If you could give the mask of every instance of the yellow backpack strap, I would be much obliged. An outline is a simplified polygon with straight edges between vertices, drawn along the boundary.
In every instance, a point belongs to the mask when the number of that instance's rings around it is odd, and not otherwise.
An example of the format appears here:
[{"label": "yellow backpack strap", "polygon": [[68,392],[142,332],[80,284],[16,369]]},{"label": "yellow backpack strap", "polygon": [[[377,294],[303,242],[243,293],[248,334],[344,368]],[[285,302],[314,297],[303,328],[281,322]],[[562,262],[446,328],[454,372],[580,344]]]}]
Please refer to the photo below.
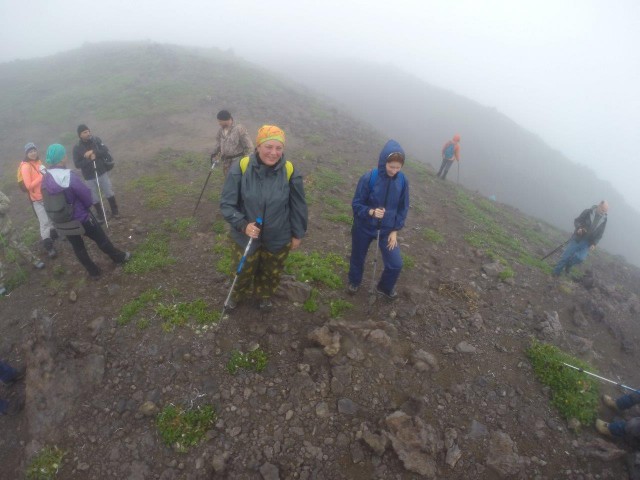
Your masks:
[{"label": "yellow backpack strap", "polygon": [[290,181],[290,179],[293,173],[294,169],[294,168],[293,164],[289,161],[287,160],[285,164],[285,166],[287,174],[287,180]]},{"label": "yellow backpack strap", "polygon": [[243,174],[244,174],[248,166],[250,158],[249,156],[246,156],[242,158],[239,163],[242,175]]}]

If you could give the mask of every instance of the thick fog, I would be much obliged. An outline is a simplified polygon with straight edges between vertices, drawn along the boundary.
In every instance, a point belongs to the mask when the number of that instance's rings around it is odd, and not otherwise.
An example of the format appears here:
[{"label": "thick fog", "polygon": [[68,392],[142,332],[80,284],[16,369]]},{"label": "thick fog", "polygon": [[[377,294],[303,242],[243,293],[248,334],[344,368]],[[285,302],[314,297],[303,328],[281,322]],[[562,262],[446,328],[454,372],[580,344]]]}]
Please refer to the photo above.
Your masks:
[{"label": "thick fog", "polygon": [[[510,0],[478,1],[342,1],[202,1],[186,0],[175,2],[105,0],[91,3],[73,0],[0,0],[0,62],[44,56],[79,47],[84,43],[114,40],[146,40],[235,50],[238,55],[277,70],[281,61],[302,56],[348,57],[379,62],[386,68],[400,68],[430,83],[451,90],[499,110],[533,132],[575,162],[590,166],[600,177],[611,182],[636,209],[640,210],[640,189],[635,185],[640,169],[635,150],[639,144],[640,108],[640,55],[636,52],[640,41],[640,4],[637,0],[601,1],[579,0],[571,1],[545,0],[514,2]],[[464,159],[472,163],[475,152],[466,149]],[[600,192],[593,192],[594,202],[600,199]]]}]

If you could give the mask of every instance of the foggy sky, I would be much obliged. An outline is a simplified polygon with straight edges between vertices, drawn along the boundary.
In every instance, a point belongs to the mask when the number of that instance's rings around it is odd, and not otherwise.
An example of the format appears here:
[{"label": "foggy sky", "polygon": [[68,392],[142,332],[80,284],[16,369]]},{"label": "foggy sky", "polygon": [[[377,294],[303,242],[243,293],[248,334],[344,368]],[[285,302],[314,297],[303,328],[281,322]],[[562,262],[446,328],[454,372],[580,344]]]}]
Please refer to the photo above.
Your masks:
[{"label": "foggy sky", "polygon": [[[0,0],[0,62],[44,56],[80,47],[84,42],[144,40],[226,49],[231,48],[240,56],[278,70],[278,59],[304,55],[357,58],[379,62],[387,68],[401,68],[434,85],[444,87],[504,113],[574,161],[592,168],[600,177],[611,182],[639,212],[640,190],[636,185],[640,167],[635,150],[640,142],[640,53],[640,2],[636,0],[597,1],[429,0],[378,1],[246,0],[237,1],[187,0],[169,3],[147,0],[103,0],[99,3],[73,0]],[[473,152],[463,150],[463,160],[473,162]],[[594,202],[601,197],[594,192]]]}]

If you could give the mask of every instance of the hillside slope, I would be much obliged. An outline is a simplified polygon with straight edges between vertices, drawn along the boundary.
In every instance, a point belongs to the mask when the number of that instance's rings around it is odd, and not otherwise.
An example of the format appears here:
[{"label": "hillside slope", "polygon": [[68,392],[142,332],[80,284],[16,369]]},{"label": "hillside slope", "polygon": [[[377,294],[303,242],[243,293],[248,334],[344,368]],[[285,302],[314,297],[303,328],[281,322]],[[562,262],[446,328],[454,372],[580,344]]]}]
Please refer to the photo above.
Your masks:
[{"label": "hillside slope", "polygon": [[[441,160],[440,153],[443,144],[457,132],[462,134],[462,159],[460,181],[467,187],[478,190],[487,196],[494,195],[500,200],[565,230],[570,229],[574,217],[585,208],[603,199],[608,199],[612,207],[608,234],[602,243],[604,247],[640,266],[640,252],[634,240],[640,232],[640,213],[631,207],[611,184],[596,177],[593,171],[568,159],[564,153],[552,149],[539,138],[493,108],[486,107],[450,91],[434,87],[419,79],[389,66],[366,63],[355,60],[331,61],[296,59],[283,62],[282,69],[288,78],[293,78],[337,102],[352,115],[397,138],[420,160],[438,168]],[[455,181],[457,172],[451,172],[449,179]],[[601,159],[609,164],[612,159]]]},{"label": "hillside slope", "polygon": [[[294,479],[479,478],[625,478],[624,443],[599,445],[591,425],[570,425],[550,403],[551,392],[537,381],[525,353],[533,338],[547,341],[587,361],[603,375],[640,385],[637,316],[639,308],[640,271],[598,251],[585,265],[595,272],[553,282],[548,275],[549,267],[536,259],[562,241],[565,235],[510,208],[438,179],[413,157],[404,168],[410,182],[412,208],[400,239],[406,265],[399,281],[400,300],[391,304],[362,290],[352,298],[343,292],[350,245],[350,200],[359,176],[373,166],[386,137],[294,88],[280,84],[264,71],[220,54],[159,45],[95,45],[49,59],[0,66],[0,80],[11,100],[2,99],[18,125],[3,115],[0,148],[6,169],[14,164],[7,160],[28,139],[44,145],[60,138],[70,146],[76,123],[85,122],[108,143],[117,161],[112,177],[123,215],[111,223],[110,235],[115,244],[134,251],[134,261],[124,269],[114,268],[93,247],[91,253],[105,273],[99,282],[87,282],[67,243],[59,243],[60,255],[40,273],[12,263],[15,289],[0,301],[0,358],[28,367],[25,384],[0,390],[0,396],[14,400],[24,394],[27,406],[19,416],[1,418],[7,433],[0,438],[0,478],[19,479],[42,446],[57,446],[65,452],[57,478],[197,479],[202,478]],[[190,216],[208,169],[207,155],[215,129],[213,113],[228,106],[252,132],[262,123],[275,122],[288,132],[287,156],[304,174],[310,210],[309,231],[300,255],[293,255],[273,312],[264,315],[247,303],[217,324],[216,319],[230,285],[226,228],[216,206],[223,178],[216,169],[195,219]],[[114,77],[125,79],[110,91],[110,80],[95,76],[96,90],[89,81],[96,57],[110,59]],[[36,224],[20,193],[14,191],[12,217],[26,230]],[[173,415],[178,408],[201,413],[201,438],[185,429]],[[27,109],[20,100],[25,75],[32,76],[33,104]],[[266,363],[260,372],[242,367],[242,354]],[[369,286],[372,265],[368,262],[364,288]],[[64,108],[72,100],[79,110]],[[611,418],[603,406],[598,414]],[[44,75],[54,65],[61,70]]]}]

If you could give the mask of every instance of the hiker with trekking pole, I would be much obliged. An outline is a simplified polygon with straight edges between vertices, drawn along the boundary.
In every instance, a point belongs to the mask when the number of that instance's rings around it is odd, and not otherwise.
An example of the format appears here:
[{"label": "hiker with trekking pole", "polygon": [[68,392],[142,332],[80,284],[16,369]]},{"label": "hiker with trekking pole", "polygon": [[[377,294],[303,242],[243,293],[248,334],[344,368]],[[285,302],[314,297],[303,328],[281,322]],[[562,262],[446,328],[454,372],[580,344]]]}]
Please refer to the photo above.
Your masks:
[{"label": "hiker with trekking pole", "polygon": [[232,165],[225,182],[221,196],[220,207],[225,220],[230,224],[230,234],[232,241],[232,263],[241,267],[236,270],[237,278],[225,302],[224,310],[230,311],[253,295],[258,298],[260,311],[273,309],[272,298],[279,285],[285,261],[290,251],[298,248],[307,230],[308,212],[304,192],[302,176],[284,156],[285,134],[278,126],[265,125],[258,130],[255,152]]},{"label": "hiker with trekking pole", "polygon": [[441,152],[442,158],[442,162],[439,170],[436,176],[445,181],[448,172],[455,160],[458,164],[457,183],[459,183],[459,173],[460,151],[460,140],[461,138],[459,134],[455,134],[451,140],[445,143]]},{"label": "hiker with trekking pole", "polygon": [[[640,417],[634,417],[626,421],[618,418],[611,422],[606,422],[600,419],[596,419],[595,426],[599,433],[608,437],[615,437],[624,438],[630,444],[636,448],[640,447]],[[640,389],[635,389],[619,382],[614,381],[570,364],[562,362],[563,365],[570,368],[603,381],[617,386],[630,392],[616,399],[606,394],[602,396],[603,403],[608,407],[617,413],[621,413],[640,403]]]},{"label": "hiker with trekking pole", "polygon": [[108,256],[114,264],[124,264],[131,258],[131,254],[115,247],[90,211],[93,202],[91,192],[76,173],[66,168],[67,157],[65,148],[59,144],[53,144],[48,147],[45,160],[46,170],[43,166],[44,178],[42,184],[43,201],[47,213],[53,222],[59,234],[65,236],[72,247],[77,258],[87,271],[91,279],[100,278],[101,270],[92,260],[87,252],[83,237],[87,237],[94,241],[100,250]]},{"label": "hiker with trekking pole", "polygon": [[563,271],[568,274],[573,266],[580,264],[586,259],[590,251],[595,250],[596,246],[601,239],[605,230],[607,222],[607,214],[609,206],[607,202],[603,200],[599,204],[584,210],[574,221],[575,231],[568,241],[567,246],[562,255],[559,261],[554,268],[553,273],[554,278],[560,276]]},{"label": "hiker with trekking pole", "polygon": [[[363,280],[365,259],[371,242],[376,240],[376,250],[374,258],[374,269],[370,290],[392,300],[398,296],[395,286],[403,265],[397,234],[404,226],[409,207],[409,185],[405,175],[401,172],[405,159],[404,151],[398,142],[390,139],[380,152],[378,167],[360,177],[352,202],[353,216],[352,235],[352,249],[350,259],[348,294],[356,294]],[[375,277],[379,249],[385,266],[377,285]]]},{"label": "hiker with trekking pole", "polygon": [[93,136],[91,131],[87,125],[82,124],[77,127],[79,143],[73,147],[73,159],[75,167],[81,170],[83,177],[90,189],[97,220],[101,223],[107,222],[103,196],[108,200],[112,217],[116,219],[119,215],[119,209],[108,173],[114,167],[114,161],[107,147],[98,136]]},{"label": "hiker with trekking pole", "polygon": [[222,163],[223,173],[226,177],[233,163],[252,153],[254,148],[246,128],[240,124],[236,124],[229,111],[225,110],[220,110],[217,115],[217,119],[220,127],[216,136],[216,140],[214,148],[210,158],[212,164],[219,158]]}]

